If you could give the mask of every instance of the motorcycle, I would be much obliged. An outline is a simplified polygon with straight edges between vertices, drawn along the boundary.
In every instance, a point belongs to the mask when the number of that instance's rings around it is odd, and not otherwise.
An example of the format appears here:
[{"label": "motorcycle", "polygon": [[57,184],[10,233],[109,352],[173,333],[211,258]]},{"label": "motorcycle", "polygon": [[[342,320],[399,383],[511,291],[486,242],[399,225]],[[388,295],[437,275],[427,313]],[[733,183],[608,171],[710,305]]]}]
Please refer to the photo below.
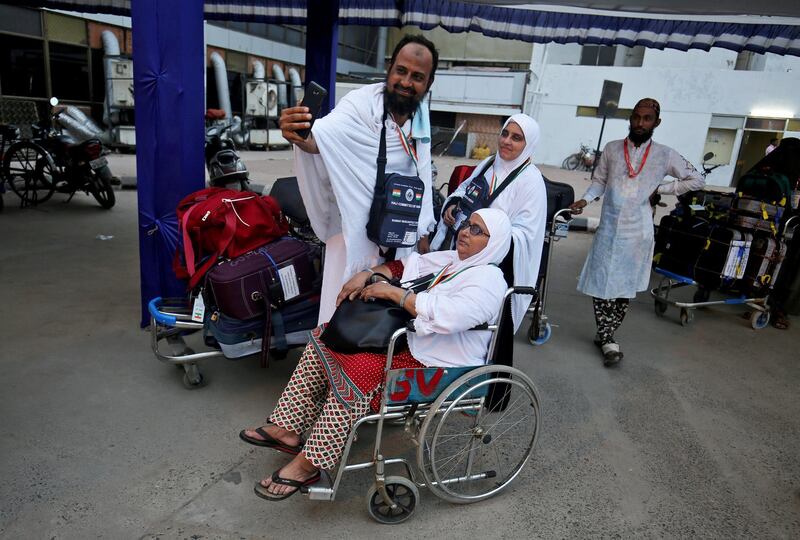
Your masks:
[{"label": "motorcycle", "polygon": [[239,155],[233,141],[226,136],[226,132],[231,129],[232,124],[223,126],[213,125],[206,129],[204,152],[205,162],[209,177],[209,184],[214,187],[219,187],[247,191],[250,187],[248,170]]},{"label": "motorcycle", "polygon": [[[102,132],[84,114],[74,107],[66,107],[53,113],[50,129],[36,124],[32,126],[34,137],[30,140],[21,140],[11,145],[6,152],[3,161],[3,175],[11,190],[21,198],[21,206],[34,206],[47,200],[56,192],[69,194],[68,203],[79,190],[91,194],[104,209],[111,209],[115,204],[115,194],[112,186],[115,180],[108,166],[106,155],[110,153],[97,136]],[[59,100],[53,96],[49,102],[54,107],[58,106]]]}]

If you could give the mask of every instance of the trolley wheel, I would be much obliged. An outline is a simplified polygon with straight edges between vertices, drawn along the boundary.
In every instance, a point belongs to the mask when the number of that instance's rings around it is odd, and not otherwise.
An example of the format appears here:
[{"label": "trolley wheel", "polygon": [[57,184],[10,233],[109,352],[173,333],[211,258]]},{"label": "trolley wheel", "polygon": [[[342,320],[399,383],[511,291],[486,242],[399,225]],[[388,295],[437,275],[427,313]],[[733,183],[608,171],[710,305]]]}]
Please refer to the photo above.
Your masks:
[{"label": "trolley wheel", "polygon": [[769,324],[770,318],[770,313],[767,311],[754,311],[751,316],[750,320],[752,328],[758,330],[765,328]]},{"label": "trolley wheel", "polygon": [[682,326],[686,326],[690,325],[693,321],[694,315],[693,311],[686,308],[681,308],[680,315],[680,321]]},{"label": "trolley wheel", "polygon": [[396,524],[407,520],[414,513],[419,496],[418,488],[411,480],[401,476],[390,476],[385,479],[385,486],[387,493],[396,505],[395,509],[387,505],[376,484],[371,485],[366,497],[367,509],[370,516],[379,523],[388,524]]},{"label": "trolley wheel", "polygon": [[693,299],[693,303],[700,303],[707,302],[710,297],[710,290],[702,288],[698,288],[694,294]]},{"label": "trolley wheel", "polygon": [[528,335],[528,339],[531,344],[537,346],[545,344],[550,338],[552,334],[552,328],[549,323],[545,323],[544,327],[543,332],[539,332],[538,329],[534,323],[532,323],[529,329]]},{"label": "trolley wheel", "polygon": [[184,364],[183,386],[187,389],[192,390],[200,388],[206,385],[207,381],[200,372],[198,366],[193,363],[191,364]]},{"label": "trolley wheel", "polygon": [[668,308],[668,304],[662,300],[657,297],[654,302],[654,307],[656,315],[662,318]]},{"label": "trolley wheel", "polygon": [[45,152],[42,148],[35,144],[27,141],[22,141],[12,145],[5,154],[2,165],[2,176],[10,188],[21,200],[21,207],[33,206],[46,201],[52,196],[55,190],[55,173],[51,158]]},{"label": "trolley wheel", "polygon": [[[419,431],[418,439],[417,462],[429,488],[436,496],[452,503],[463,504],[472,503],[491,497],[504,489],[516,478],[531,456],[538,437],[540,421],[540,410],[538,392],[529,377],[517,369],[501,365],[489,365],[476,368],[458,378],[445,389],[434,402]],[[485,397],[491,388],[496,396],[505,397],[506,407],[490,409],[485,404]]]}]

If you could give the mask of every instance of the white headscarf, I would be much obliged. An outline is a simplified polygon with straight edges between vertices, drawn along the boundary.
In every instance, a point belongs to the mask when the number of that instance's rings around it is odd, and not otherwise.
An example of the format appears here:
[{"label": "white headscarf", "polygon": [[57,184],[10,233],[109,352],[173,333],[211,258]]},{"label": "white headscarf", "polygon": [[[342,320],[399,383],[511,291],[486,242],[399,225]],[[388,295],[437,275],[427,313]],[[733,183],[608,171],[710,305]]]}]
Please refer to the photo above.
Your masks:
[{"label": "white headscarf", "polygon": [[500,265],[511,247],[512,231],[511,223],[505,212],[491,208],[484,208],[474,212],[484,221],[489,237],[487,244],[481,251],[463,260],[460,259],[456,250],[430,252],[424,255],[413,254],[405,261],[405,267],[402,280],[407,281],[432,273],[436,273],[449,264],[446,274],[451,274],[472,266],[478,266],[492,264]]},{"label": "white headscarf", "polygon": [[532,157],[540,138],[540,128],[537,122],[528,115],[519,113],[511,116],[505,123],[502,129],[506,129],[509,123],[513,122],[517,124],[522,131],[525,138],[525,146],[519,156],[513,160],[508,161],[501,158],[498,151],[494,160],[493,169],[498,180],[502,183],[508,175],[524,162]]}]

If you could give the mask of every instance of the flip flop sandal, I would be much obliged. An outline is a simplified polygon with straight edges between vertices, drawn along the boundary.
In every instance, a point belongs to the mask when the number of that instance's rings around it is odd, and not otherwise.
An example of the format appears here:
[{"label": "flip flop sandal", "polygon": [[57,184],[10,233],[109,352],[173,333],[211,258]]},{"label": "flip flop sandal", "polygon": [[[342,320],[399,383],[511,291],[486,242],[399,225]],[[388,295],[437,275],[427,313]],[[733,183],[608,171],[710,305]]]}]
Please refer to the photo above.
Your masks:
[{"label": "flip flop sandal", "polygon": [[623,354],[620,350],[618,343],[611,342],[601,346],[601,350],[604,358],[603,363],[604,367],[610,367],[615,365],[619,363],[623,358]]},{"label": "flip flop sandal", "polygon": [[261,498],[272,501],[279,501],[287,498],[299,491],[301,487],[312,485],[320,480],[320,473],[319,471],[312,477],[304,481],[286,479],[279,476],[280,470],[276,470],[271,477],[272,483],[283,485],[296,488],[282,495],[277,495],[269,492],[267,488],[263,486],[260,482],[256,482],[254,489],[255,494]]},{"label": "flip flop sandal", "polygon": [[790,321],[787,315],[781,310],[774,310],[770,322],[773,327],[780,330],[787,330],[790,326]]},{"label": "flip flop sandal", "polygon": [[258,434],[264,439],[256,439],[247,435],[245,430],[240,431],[239,436],[241,439],[249,444],[262,447],[272,448],[291,455],[296,455],[300,453],[304,444],[302,440],[299,445],[295,446],[287,445],[277,440],[268,434],[261,426],[252,430]]}]

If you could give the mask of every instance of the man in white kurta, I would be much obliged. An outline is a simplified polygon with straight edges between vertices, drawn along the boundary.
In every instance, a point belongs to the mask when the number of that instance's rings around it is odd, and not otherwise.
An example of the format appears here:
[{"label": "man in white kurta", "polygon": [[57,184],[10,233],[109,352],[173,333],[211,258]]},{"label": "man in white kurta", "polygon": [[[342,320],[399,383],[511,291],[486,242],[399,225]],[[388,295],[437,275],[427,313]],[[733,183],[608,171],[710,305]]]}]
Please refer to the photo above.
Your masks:
[{"label": "man in white kurta", "polygon": [[[652,140],[652,132],[660,123],[660,106],[654,99],[646,98],[638,102],[631,115],[629,136],[625,139],[609,142],[604,149],[592,182],[583,197],[570,208],[577,214],[589,203],[604,197],[600,223],[579,279],[578,290],[592,297],[598,331],[594,342],[602,349],[604,364],[608,367],[622,360],[622,353],[614,339],[614,334],[624,319],[631,298],[648,287],[654,245],[653,216],[651,197],[656,194],[680,195],[688,191],[700,189],[704,186],[704,179],[692,165],[676,151]],[[674,177],[673,181],[663,182],[666,176]]]},{"label": "man in white kurta", "polygon": [[[314,231],[326,245],[319,322],[328,322],[336,307],[336,298],[344,283],[357,272],[383,262],[379,247],[367,238],[366,229],[376,181],[378,155],[384,107],[388,110],[386,125],[386,172],[410,176],[418,175],[425,186],[417,232],[421,250],[426,251],[426,238],[435,226],[432,205],[429,113],[423,98],[433,80],[437,55],[432,43],[419,36],[407,36],[398,45],[393,55],[386,82],[368,85],[347,94],[331,113],[315,122],[308,140],[301,139],[293,132],[308,126],[309,115],[304,107],[285,109],[281,118],[281,127],[285,137],[295,144],[295,170],[301,194]],[[396,258],[408,255],[414,248],[396,250]]]}]

